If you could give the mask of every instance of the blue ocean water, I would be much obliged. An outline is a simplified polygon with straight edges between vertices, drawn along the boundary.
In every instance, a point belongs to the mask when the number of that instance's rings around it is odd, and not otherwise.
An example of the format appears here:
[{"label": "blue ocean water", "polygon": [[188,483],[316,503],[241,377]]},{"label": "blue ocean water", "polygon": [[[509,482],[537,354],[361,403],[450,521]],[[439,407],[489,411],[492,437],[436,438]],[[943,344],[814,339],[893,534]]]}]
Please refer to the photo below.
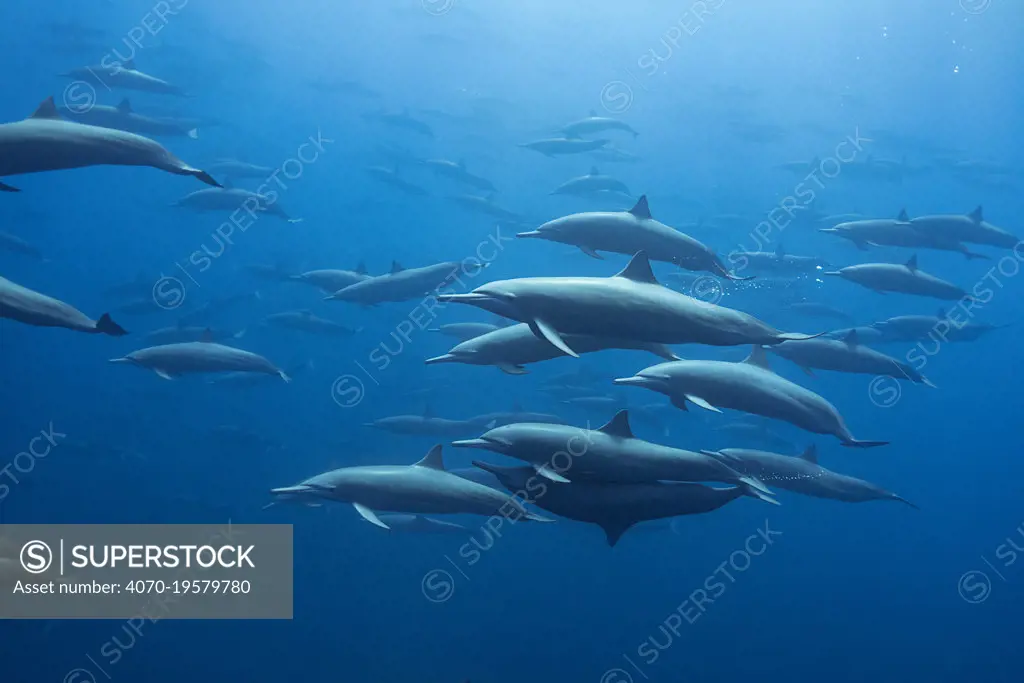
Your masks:
[{"label": "blue ocean water", "polygon": [[[293,621],[158,621],[133,632],[123,621],[7,621],[0,625],[0,660],[10,680],[121,681],[336,679],[506,682],[526,679],[632,683],[687,680],[1018,681],[1020,617],[1024,599],[1024,469],[1018,460],[1020,271],[1024,250],[967,245],[987,260],[936,250],[856,246],[817,230],[848,219],[968,213],[981,204],[987,221],[1021,236],[1022,56],[1017,35],[1024,8],[1008,0],[704,1],[567,4],[418,0],[364,3],[171,0],[111,2],[6,3],[0,38],[7,59],[0,122],[21,121],[50,96],[70,110],[129,101],[139,114],[190,120],[197,135],[155,138],[199,169],[227,157],[273,169],[274,179],[238,179],[236,187],[272,189],[294,224],[267,214],[225,231],[226,215],[172,206],[203,183],[148,168],[105,166],[2,178],[21,192],[0,195],[0,231],[32,243],[41,257],[0,248],[1,277],[71,304],[91,318],[107,312],[131,334],[117,338],[1,321],[0,521],[7,523],[278,523],[295,525]],[[633,424],[638,437],[686,449],[791,445],[790,456],[815,443],[825,467],[877,483],[921,508],[883,502],[848,504],[778,491],[779,508],[746,500],[645,531],[642,524],[610,548],[600,528],[563,519],[547,526],[456,515],[468,535],[390,534],[365,522],[348,504],[266,506],[270,490],[345,465],[412,464],[445,437],[400,435],[366,425],[387,416],[425,413],[456,420],[520,407],[596,428],[622,407],[635,411],[664,397],[610,382],[660,361],[637,351],[616,351],[545,361],[519,377],[488,367],[423,364],[457,342],[427,328],[494,317],[470,307],[413,299],[370,307],[330,300],[308,285],[253,276],[255,263],[289,274],[364,264],[371,275],[453,260],[462,264],[450,289],[461,294],[492,280],[537,276],[610,276],[625,267],[627,255],[591,259],[574,247],[512,237],[566,213],[628,209],[645,194],[653,217],[700,240],[749,281],[736,283],[698,272],[699,287],[666,262],[653,265],[659,280],[691,295],[750,313],[781,329],[812,333],[904,315],[958,311],[958,320],[1008,326],[967,344],[930,338],[877,347],[923,371],[937,389],[883,377],[801,369],[773,356],[772,369],[833,402],[858,438],[892,442],[861,451],[775,421],[741,444],[724,428],[742,415],[668,409]],[[187,376],[167,381],[146,370],[106,362],[147,346],[146,334],[182,322],[242,334],[224,342],[262,355],[294,376],[233,387]],[[871,291],[818,272],[792,279],[744,265],[742,250],[815,256],[835,267],[909,260],[977,297],[974,305]],[[520,145],[549,137],[591,112],[625,122],[637,132],[602,131],[619,158],[583,153],[549,157]],[[58,73],[131,58],[138,69],[181,87],[188,97],[123,90]],[[359,332],[334,338],[262,325],[271,314],[305,309]],[[595,168],[625,183],[631,196],[556,196],[554,188]],[[574,403],[543,385],[582,366],[592,396],[614,398],[605,405]],[[497,189],[493,194],[432,174],[424,159],[458,160]],[[685,359],[742,360],[750,348],[673,347]],[[830,305],[850,321],[797,315],[789,306],[804,301]],[[445,447],[446,464],[460,468],[491,455]],[[16,458],[41,431],[54,440],[45,457]],[[394,114],[429,126],[430,135],[387,123]]]}]

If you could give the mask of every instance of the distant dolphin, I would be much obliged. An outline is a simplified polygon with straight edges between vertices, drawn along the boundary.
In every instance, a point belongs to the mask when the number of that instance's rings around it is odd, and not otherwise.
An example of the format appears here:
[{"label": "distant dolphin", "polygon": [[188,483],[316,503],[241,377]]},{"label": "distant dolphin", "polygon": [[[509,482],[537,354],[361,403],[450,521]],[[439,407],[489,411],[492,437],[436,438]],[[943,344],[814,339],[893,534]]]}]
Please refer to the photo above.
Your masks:
[{"label": "distant dolphin", "polygon": [[718,361],[675,361],[646,368],[632,377],[615,379],[617,385],[639,386],[667,395],[676,407],[686,411],[688,402],[719,413],[721,408],[728,408],[787,422],[809,432],[836,436],[844,446],[865,448],[886,445],[885,441],[862,441],[855,438],[834,406],[821,396],[774,373],[770,368],[763,348],[757,345],[745,361],[737,363]]},{"label": "distant dolphin", "polygon": [[566,483],[554,482],[537,475],[531,467],[505,467],[474,461],[474,465],[495,475],[509,491],[542,509],[565,518],[597,525],[604,530],[609,546],[615,546],[625,532],[640,522],[677,516],[710,512],[742,496],[744,491],[737,487],[718,489],[691,483],[642,483],[624,484],[589,481]]},{"label": "distant dolphin", "polygon": [[801,301],[786,305],[786,310],[792,311],[809,317],[837,319],[848,323],[853,322],[853,319],[848,313],[828,305],[809,301]]},{"label": "distant dolphin", "polygon": [[216,341],[242,338],[246,334],[244,329],[233,332],[225,330],[214,330],[208,327],[198,326],[188,326],[180,323],[175,326],[161,328],[148,333],[144,338],[145,342],[152,345],[160,345],[173,343],[192,342],[201,341],[205,339]]},{"label": "distant dolphin", "polygon": [[586,118],[572,122],[561,129],[562,133],[571,138],[600,133],[613,130],[628,132],[636,139],[638,132],[626,123],[614,118],[599,116],[596,110],[590,110]]},{"label": "distant dolphin", "polygon": [[728,259],[731,264],[738,267],[749,268],[753,271],[777,275],[812,275],[820,273],[829,264],[823,259],[816,257],[795,255],[787,253],[782,245],[778,245],[774,252],[759,252],[733,251],[728,254]]},{"label": "distant dolphin", "polygon": [[565,137],[540,140],[517,145],[520,147],[533,150],[550,157],[560,155],[584,153],[598,149],[606,145],[610,141],[606,139],[587,140]]},{"label": "distant dolphin", "polygon": [[812,369],[832,370],[840,372],[889,376],[898,379],[904,379],[931,387],[935,386],[915,368],[897,359],[860,344],[856,330],[851,330],[843,340],[821,338],[802,341],[788,341],[768,348],[769,351],[794,363],[810,375]]},{"label": "distant dolphin", "polygon": [[0,317],[39,327],[60,327],[87,333],[98,333],[114,336],[120,336],[128,334],[105,313],[95,322],[73,307],[63,302],[17,284],[0,276]]},{"label": "distant dolphin", "polygon": [[274,170],[273,168],[257,165],[232,159],[219,159],[208,165],[208,171],[215,176],[221,176],[229,180],[246,178],[266,180],[273,174]]},{"label": "distant dolphin", "polygon": [[39,261],[47,262],[39,248],[25,240],[15,235],[0,231],[0,251],[6,251],[23,255],[30,257]]},{"label": "distant dolphin", "polygon": [[902,341],[913,342],[922,341],[930,337],[938,337],[947,342],[965,342],[974,341],[989,332],[1010,326],[981,323],[954,321],[946,310],[940,310],[936,316],[916,315],[898,316],[874,323],[871,327],[872,331],[889,341]]},{"label": "distant dolphin", "polygon": [[[635,438],[629,423],[628,411],[620,409],[609,422],[596,430],[563,425],[520,423],[491,429],[478,438],[452,442],[452,446],[484,449],[524,461],[532,465],[541,476],[558,482],[579,481],[602,481],[610,483],[639,483],[663,481],[714,482],[739,486],[744,494],[774,504],[778,504],[760,481],[746,477],[721,462],[702,454],[664,446]],[[556,457],[558,452],[565,453],[564,459]]]},{"label": "distant dolphin", "polygon": [[636,341],[669,344],[697,343],[720,346],[747,344],[774,344],[789,339],[801,339],[810,337],[781,332],[744,313],[689,297],[663,286],[656,280],[646,254],[640,251],[621,272],[609,278],[579,277],[535,277],[491,282],[464,294],[440,294],[437,301],[470,304],[500,315],[529,324],[531,331],[568,355],[579,357],[561,334],[580,334],[611,337],[627,337]]},{"label": "distant dolphin", "polygon": [[375,511],[421,514],[474,514],[488,516],[518,512],[523,520],[546,522],[553,521],[529,512],[516,499],[484,485],[465,479],[445,470],[441,445],[432,448],[423,459],[411,466],[359,466],[342,468],[318,475],[293,486],[270,490],[275,495],[307,494],[330,500],[351,503],[364,519],[383,528],[389,528],[377,515]]},{"label": "distant dolphin", "polygon": [[646,196],[642,196],[631,210],[619,212],[589,212],[573,214],[547,222],[535,230],[516,234],[520,238],[537,238],[576,246],[587,255],[599,259],[603,258],[596,252],[605,251],[629,255],[643,251],[649,259],[672,263],[689,270],[711,272],[730,279],[746,280],[752,278],[737,278],[729,272],[717,255],[700,242],[685,234],[652,218]]},{"label": "distant dolphin", "polygon": [[818,465],[816,446],[811,445],[798,457],[756,450],[731,448],[702,452],[720,459],[724,463],[737,470],[779,488],[810,496],[855,503],[879,500],[886,500],[902,502],[916,509],[916,505],[897,495],[864,480],[836,473]]},{"label": "distant dolphin", "polygon": [[[367,278],[337,291],[324,299],[342,301],[369,306],[387,302],[400,302],[422,297],[427,293],[445,283],[465,266],[460,262],[444,262],[418,268],[407,269],[394,261],[390,273]],[[480,264],[481,269],[488,264]]]},{"label": "distant dolphin", "polygon": [[377,515],[378,519],[393,533],[410,533],[420,535],[440,534],[445,535],[469,535],[469,530],[465,527],[455,523],[431,518],[423,515],[418,515],[394,513],[382,513]]},{"label": "distant dolphin", "polygon": [[292,381],[288,375],[265,358],[254,353],[208,341],[169,344],[150,347],[135,351],[122,358],[111,359],[110,363],[129,364],[152,370],[162,379],[170,379],[185,374],[243,372],[258,373],[278,376],[286,382]]},{"label": "distant dolphin", "polygon": [[[525,322],[487,332],[462,342],[443,355],[427,359],[424,364],[457,363],[494,366],[506,373],[514,375],[527,374],[524,365],[564,356],[563,352],[544,339],[537,337]],[[664,344],[619,338],[578,335],[563,335],[563,339],[578,355],[610,349],[622,349],[646,351],[668,360],[678,360],[677,356]]]},{"label": "distant dolphin", "polygon": [[481,427],[475,420],[459,420],[434,417],[428,409],[423,415],[397,415],[377,419],[365,425],[393,433],[411,436],[455,437],[473,433]]},{"label": "distant dolphin", "polygon": [[472,322],[443,324],[435,328],[429,328],[433,331],[465,341],[482,335],[491,332],[502,329],[502,326],[490,323]]},{"label": "distant dolphin", "polygon": [[573,178],[557,187],[551,194],[556,195],[571,195],[584,196],[599,192],[617,193],[628,197],[631,193],[627,186],[621,181],[611,176],[601,174],[597,167],[593,166],[586,175]]},{"label": "distant dolphin", "polygon": [[982,207],[978,206],[974,211],[967,215],[946,215],[920,216],[909,221],[911,226],[925,235],[943,237],[950,240],[1014,249],[1022,241],[1018,237],[1004,230],[984,221]]},{"label": "distant dolphin", "polygon": [[368,274],[364,263],[360,262],[354,270],[324,269],[308,271],[291,277],[291,280],[312,284],[327,294],[331,294],[370,277]]},{"label": "distant dolphin", "polygon": [[239,188],[227,187],[218,187],[199,190],[191,193],[179,199],[173,206],[208,212],[232,212],[242,209],[261,212],[265,211],[274,216],[285,220],[290,223],[296,223],[303,222],[301,218],[294,219],[287,214],[276,201],[276,196],[260,194]]},{"label": "distant dolphin", "polygon": [[431,138],[435,137],[433,130],[428,124],[413,117],[412,117],[407,108],[398,113],[377,112],[377,113],[363,115],[364,120],[376,121],[394,128],[419,134]]},{"label": "distant dolphin", "polygon": [[916,254],[904,265],[884,263],[871,263],[845,267],[835,271],[825,272],[824,275],[836,276],[855,283],[879,293],[895,292],[946,300],[969,300],[974,299],[967,292],[955,285],[918,269]]},{"label": "distant dolphin", "polygon": [[378,166],[372,166],[365,169],[368,174],[378,180],[406,194],[414,196],[424,196],[429,194],[426,189],[401,177],[397,168],[389,168]]},{"label": "distant dolphin", "polygon": [[472,187],[478,190],[489,192],[496,191],[493,183],[487,179],[469,172],[463,160],[453,161],[442,159],[428,159],[422,163],[437,175]]},{"label": "distant dolphin", "polygon": [[887,219],[860,220],[840,223],[830,228],[820,228],[819,232],[836,235],[849,240],[860,249],[866,250],[871,246],[887,246],[917,248],[923,248],[961,253],[968,259],[989,259],[985,255],[972,252],[960,242],[940,233],[915,228],[904,209],[895,220]]},{"label": "distant dolphin", "polygon": [[330,336],[350,336],[362,330],[362,328],[350,328],[337,322],[316,316],[308,308],[303,310],[283,312],[269,315],[262,321],[263,325],[277,328]]},{"label": "distant dolphin", "polygon": [[[62,120],[59,116],[54,100],[50,96],[28,119],[0,125],[0,177],[102,165],[147,166],[178,175],[193,176],[208,184],[220,188],[219,183],[205,171],[189,166],[153,140],[132,133]],[[16,188],[0,183],[0,191],[17,192]]]},{"label": "distant dolphin", "polygon": [[192,122],[180,123],[170,118],[155,118],[133,112],[129,99],[125,98],[116,106],[94,105],[88,109],[80,110],[69,108],[58,108],[58,113],[64,118],[81,123],[130,132],[141,135],[164,136],[186,136],[193,139],[198,139],[198,130],[190,124]]},{"label": "distant dolphin", "polygon": [[186,93],[179,87],[161,79],[144,73],[136,69],[134,59],[129,59],[119,63],[95,65],[73,69],[59,76],[85,81],[108,88],[115,88],[188,97]]}]

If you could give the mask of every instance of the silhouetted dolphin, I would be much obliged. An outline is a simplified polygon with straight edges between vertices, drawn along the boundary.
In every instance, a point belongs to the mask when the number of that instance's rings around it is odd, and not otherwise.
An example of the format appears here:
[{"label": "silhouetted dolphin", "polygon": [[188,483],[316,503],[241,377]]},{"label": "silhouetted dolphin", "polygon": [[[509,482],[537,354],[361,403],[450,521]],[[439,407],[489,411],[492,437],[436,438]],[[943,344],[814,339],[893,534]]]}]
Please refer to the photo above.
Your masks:
[{"label": "silhouetted dolphin", "polygon": [[[63,120],[59,116],[54,101],[50,96],[28,119],[0,125],[0,177],[102,165],[147,166],[178,175],[193,176],[208,184],[220,188],[219,183],[205,171],[189,166],[156,142],[136,134]],[[16,188],[0,183],[0,191],[18,192]]]},{"label": "silhouetted dolphin", "polygon": [[825,272],[824,275],[836,276],[855,283],[879,293],[895,292],[946,300],[973,299],[968,293],[959,287],[918,269],[916,254],[905,265],[884,263],[869,263],[845,267],[835,271]]},{"label": "silhouetted dolphin", "polygon": [[503,467],[473,460],[473,465],[495,475],[509,491],[546,511],[572,520],[598,525],[604,530],[609,547],[616,545],[623,533],[640,522],[677,516],[710,512],[742,496],[744,491],[737,487],[718,489],[691,483],[637,483],[629,484],[598,482],[586,480],[569,483],[554,482],[537,474],[529,467]]},{"label": "silhouetted dolphin", "polygon": [[258,373],[278,376],[286,382],[291,381],[288,375],[265,358],[254,353],[208,341],[201,341],[161,345],[137,350],[124,357],[111,359],[110,363],[129,364],[152,370],[163,379],[171,379],[182,374],[243,372]]},{"label": "silhouetted dolphin", "polygon": [[928,236],[938,236],[949,240],[980,244],[1013,249],[1021,242],[1020,238],[1004,230],[984,221],[982,206],[978,207],[968,215],[944,215],[922,216],[910,220],[910,226]]},{"label": "silhouetted dolphin", "polygon": [[856,330],[851,330],[843,340],[821,338],[802,341],[788,341],[768,348],[769,351],[796,364],[809,375],[813,375],[812,370],[819,369],[850,373],[888,376],[934,387],[932,383],[915,368],[890,356],[860,344]]}]

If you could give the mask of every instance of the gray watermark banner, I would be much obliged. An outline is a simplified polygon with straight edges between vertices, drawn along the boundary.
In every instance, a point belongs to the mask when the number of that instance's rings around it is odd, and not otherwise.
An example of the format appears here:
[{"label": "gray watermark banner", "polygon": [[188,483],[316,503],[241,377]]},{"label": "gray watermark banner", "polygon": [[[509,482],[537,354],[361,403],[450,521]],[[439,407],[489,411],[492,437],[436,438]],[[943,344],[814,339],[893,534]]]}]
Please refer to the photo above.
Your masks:
[{"label": "gray watermark banner", "polygon": [[181,524],[177,525],[7,525],[0,527],[0,619],[122,618],[169,619],[291,619],[293,615],[293,530],[291,525],[234,525],[229,522],[222,525]]}]

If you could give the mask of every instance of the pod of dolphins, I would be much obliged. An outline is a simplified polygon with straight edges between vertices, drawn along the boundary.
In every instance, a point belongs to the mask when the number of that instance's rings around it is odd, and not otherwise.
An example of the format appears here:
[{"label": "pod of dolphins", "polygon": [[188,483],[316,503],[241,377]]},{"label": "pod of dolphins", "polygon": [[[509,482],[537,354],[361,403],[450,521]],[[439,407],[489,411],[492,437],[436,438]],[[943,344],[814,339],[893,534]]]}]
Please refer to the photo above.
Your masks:
[{"label": "pod of dolphins", "polygon": [[[512,377],[529,374],[528,366],[563,357],[579,358],[611,349],[646,352],[661,360],[624,377],[603,376],[586,368],[552,381],[547,390],[565,392],[565,405],[615,408],[614,416],[598,429],[576,426],[561,416],[515,409],[459,420],[431,414],[383,416],[367,426],[395,434],[450,439],[452,448],[485,450],[520,462],[515,467],[476,460],[472,470],[447,470],[439,444],[411,465],[343,466],[270,491],[275,500],[318,506],[327,501],[348,503],[374,527],[416,533],[469,533],[462,525],[425,516],[442,514],[501,515],[532,522],[551,522],[557,517],[600,526],[612,546],[636,523],[713,511],[740,497],[777,506],[773,488],[845,502],[908,501],[870,482],[834,472],[820,465],[814,445],[798,456],[743,448],[685,450],[637,438],[630,420],[663,425],[695,407],[714,414],[729,410],[788,424],[809,433],[834,437],[845,448],[885,447],[888,441],[859,439],[837,408],[823,396],[772,371],[769,353],[804,370],[879,375],[935,388],[916,367],[870,347],[877,344],[920,341],[946,322],[946,342],[972,342],[999,326],[971,322],[950,327],[946,309],[933,316],[905,315],[863,326],[807,334],[781,330],[740,310],[708,302],[664,285],[653,273],[652,260],[738,288],[761,276],[837,278],[869,290],[972,304],[978,295],[919,268],[917,254],[904,263],[859,263],[837,268],[816,256],[775,251],[733,252],[727,262],[701,241],[653,217],[646,195],[634,199],[625,183],[593,167],[555,188],[551,194],[630,201],[628,210],[576,212],[516,233],[524,250],[539,240],[572,246],[594,260],[611,253],[630,257],[627,265],[602,277],[554,276],[493,280],[466,292],[437,294],[435,299],[492,313],[494,322],[465,321],[441,324],[430,330],[457,341],[447,353],[424,359],[427,365],[492,366]],[[198,138],[192,123],[137,114],[126,97],[118,106],[98,105],[85,112],[57,108],[49,97],[27,119],[0,125],[0,178],[104,165],[144,166],[197,179],[211,186],[184,196],[175,205],[202,212],[230,212],[252,202],[284,221],[300,222],[261,194],[231,186],[236,180],[266,177],[272,169],[231,159],[218,160],[206,170],[193,167],[145,135]],[[109,361],[145,369],[166,380],[193,374],[213,375],[217,383],[243,384],[265,377],[291,383],[291,373],[263,356],[233,346],[247,330],[215,330],[207,323],[214,314],[249,299],[225,299],[145,336],[150,345]],[[818,230],[848,240],[860,251],[889,247],[956,252],[970,260],[990,258],[966,245],[1015,249],[1019,238],[985,221],[981,206],[969,214],[846,220]],[[279,266],[249,266],[248,273],[269,283],[314,287],[311,299],[366,308],[416,300],[445,283],[461,262],[453,261],[408,268],[394,261],[389,271],[372,276],[365,267],[295,271]],[[388,148],[391,165],[366,168],[371,177],[402,193],[419,196],[428,192],[398,172],[399,162],[480,193],[451,196],[460,207],[521,226],[526,219],[494,201],[495,184],[459,160],[413,159],[402,149]],[[67,303],[0,277],[0,317],[28,325],[114,336],[129,334],[106,313],[94,320]],[[599,135],[639,134],[625,122],[592,113],[546,138],[518,145],[548,157],[587,154],[610,163],[636,159]],[[99,78],[107,87],[181,96],[182,89],[126,63],[116,70],[98,66],[69,71],[70,79]],[[270,314],[258,327],[346,338],[362,331],[301,309]],[[624,406],[625,397],[578,395],[580,387],[595,382],[663,394],[672,406]],[[381,111],[363,117],[369,124],[432,139],[435,131],[408,111]],[[747,359],[737,362],[684,359],[671,346],[749,347]],[[845,312],[807,300],[787,306],[793,314],[853,321]],[[42,254],[23,239],[0,232],[0,249],[42,260]],[[139,298],[118,310],[142,315],[153,307]],[[146,287],[144,278],[121,288],[135,295]],[[746,424],[765,440],[780,439],[767,429]],[[21,191],[2,181],[0,191]],[[746,432],[738,422],[728,434]]]}]

